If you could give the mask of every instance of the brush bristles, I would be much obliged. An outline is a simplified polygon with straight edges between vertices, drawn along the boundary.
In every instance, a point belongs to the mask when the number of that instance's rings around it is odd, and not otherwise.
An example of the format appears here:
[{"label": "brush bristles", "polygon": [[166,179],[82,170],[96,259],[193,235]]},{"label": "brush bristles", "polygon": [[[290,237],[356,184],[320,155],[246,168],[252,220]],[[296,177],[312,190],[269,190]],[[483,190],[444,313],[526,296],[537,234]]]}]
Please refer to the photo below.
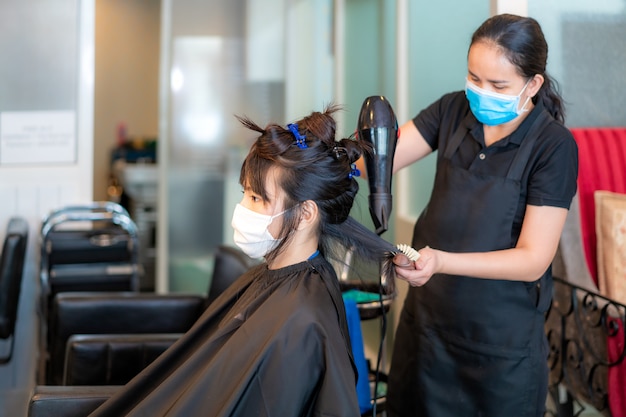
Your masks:
[{"label": "brush bristles", "polygon": [[398,244],[397,246],[398,250],[408,257],[410,260],[414,262],[418,260],[420,256],[419,252],[410,246],[405,244]]}]

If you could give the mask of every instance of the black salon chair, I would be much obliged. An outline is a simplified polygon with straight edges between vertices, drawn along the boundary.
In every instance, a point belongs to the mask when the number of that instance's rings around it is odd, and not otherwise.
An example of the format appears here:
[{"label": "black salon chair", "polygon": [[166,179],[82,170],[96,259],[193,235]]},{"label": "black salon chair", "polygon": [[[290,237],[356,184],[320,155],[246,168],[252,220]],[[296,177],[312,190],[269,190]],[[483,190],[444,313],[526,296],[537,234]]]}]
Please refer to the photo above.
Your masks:
[{"label": "black salon chair", "polygon": [[138,291],[141,272],[138,255],[139,247],[138,231],[136,225],[126,210],[118,204],[107,201],[77,206],[68,206],[52,211],[42,222],[40,233],[40,275],[42,310],[46,315],[53,298],[57,293],[73,291]]},{"label": "black salon chair", "polygon": [[14,334],[23,273],[24,262],[26,253],[28,236],[28,224],[25,219],[18,217],[14,217],[9,220],[0,260],[0,342],[7,345],[5,349],[0,350],[1,354],[0,359],[0,364],[8,363],[11,359],[13,351],[14,341]]},{"label": "black salon chair", "polygon": [[[193,294],[180,294],[162,295],[151,293],[121,293],[97,292],[91,293],[69,292],[57,294],[53,301],[48,338],[48,360],[44,384],[50,385],[62,385],[65,366],[66,347],[69,338],[74,335],[103,335],[170,333],[184,333],[190,328],[203,311],[205,303],[205,297]],[[99,362],[105,366],[126,368],[127,362],[105,365],[108,357],[104,356],[92,358],[91,368],[97,367]],[[103,379],[91,385],[106,384]],[[71,375],[75,371],[69,371]]]},{"label": "black salon chair", "polygon": [[39,383],[49,385],[79,384],[84,385],[103,385],[124,384],[151,362],[194,324],[211,301],[255,263],[238,249],[226,246],[219,246],[215,255],[214,268],[208,295],[190,294],[119,293],[101,292],[72,292],[56,294],[52,305],[47,349],[48,359],[45,376]]}]

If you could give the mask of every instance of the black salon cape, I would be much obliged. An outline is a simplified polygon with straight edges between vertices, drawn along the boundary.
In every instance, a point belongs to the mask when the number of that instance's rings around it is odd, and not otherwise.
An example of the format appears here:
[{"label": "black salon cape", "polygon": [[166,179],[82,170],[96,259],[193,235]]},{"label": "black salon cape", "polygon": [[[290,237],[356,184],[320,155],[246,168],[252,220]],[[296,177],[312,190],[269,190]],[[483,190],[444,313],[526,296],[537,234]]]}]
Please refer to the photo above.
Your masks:
[{"label": "black salon cape", "polygon": [[268,270],[266,264],[259,265],[241,277],[209,306],[207,310],[184,336],[115,395],[92,413],[90,417],[151,416],[209,417],[228,416],[336,416],[347,417],[360,415],[355,386],[356,374],[351,351],[344,307],[335,272],[321,255],[311,260],[277,270]]}]

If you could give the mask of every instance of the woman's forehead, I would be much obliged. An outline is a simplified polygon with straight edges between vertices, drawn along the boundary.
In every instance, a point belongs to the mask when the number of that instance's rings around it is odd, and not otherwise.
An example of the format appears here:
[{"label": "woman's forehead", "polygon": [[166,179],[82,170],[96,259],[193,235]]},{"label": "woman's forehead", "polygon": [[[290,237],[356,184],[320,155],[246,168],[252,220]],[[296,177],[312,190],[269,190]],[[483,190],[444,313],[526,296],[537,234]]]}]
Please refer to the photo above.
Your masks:
[{"label": "woman's forehead", "polygon": [[510,62],[503,49],[492,42],[485,42],[481,41],[476,43],[471,46],[468,55],[468,71],[483,78],[496,80],[503,77],[507,78],[518,75],[516,66]]},{"label": "woman's forehead", "polygon": [[274,166],[269,168],[266,175],[264,183],[265,187],[264,186],[268,201],[273,202],[282,201],[284,193],[279,185],[280,171],[277,167]]},{"label": "woman's forehead", "polygon": [[276,205],[277,202],[282,202],[284,199],[284,194],[279,184],[280,174],[279,170],[275,167],[271,167],[264,172],[257,172],[255,173],[248,171],[247,179],[243,185],[244,189],[257,194],[264,199],[266,204]]}]

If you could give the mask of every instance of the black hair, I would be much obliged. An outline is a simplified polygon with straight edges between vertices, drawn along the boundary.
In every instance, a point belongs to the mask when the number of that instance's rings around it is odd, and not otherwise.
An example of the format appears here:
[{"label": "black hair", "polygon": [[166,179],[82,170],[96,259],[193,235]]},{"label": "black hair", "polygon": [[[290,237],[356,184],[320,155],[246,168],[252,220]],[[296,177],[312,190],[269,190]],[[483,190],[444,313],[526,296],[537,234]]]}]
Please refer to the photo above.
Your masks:
[{"label": "black hair", "polygon": [[539,23],[533,18],[507,14],[500,14],[487,19],[474,33],[471,40],[470,47],[476,43],[481,42],[493,43],[501,49],[509,61],[516,67],[519,74],[523,77],[529,79],[538,74],[543,76],[544,82],[538,93],[533,99],[534,104],[541,99],[548,112],[557,120],[564,124],[565,114],[564,104],[558,88],[558,83],[547,74],[546,69],[548,54],[548,46]]},{"label": "black hair", "polygon": [[[330,103],[322,112],[314,112],[286,127],[271,122],[263,129],[246,117],[236,117],[245,127],[261,134],[251,148],[241,167],[239,182],[267,200],[268,196],[265,186],[265,180],[270,169],[278,168],[278,185],[285,194],[283,221],[280,233],[281,242],[275,249],[266,255],[266,261],[271,262],[287,244],[296,228],[300,217],[300,203],[310,200],[317,204],[320,217],[318,233],[320,253],[329,260],[341,261],[346,249],[364,261],[382,261],[383,275],[388,278],[387,287],[393,287],[393,268],[390,261],[397,249],[349,215],[360,186],[355,178],[354,163],[366,152],[371,152],[371,145],[357,137],[335,139],[337,125],[332,115],[341,108]],[[304,145],[298,145],[297,137],[304,137]]]}]

